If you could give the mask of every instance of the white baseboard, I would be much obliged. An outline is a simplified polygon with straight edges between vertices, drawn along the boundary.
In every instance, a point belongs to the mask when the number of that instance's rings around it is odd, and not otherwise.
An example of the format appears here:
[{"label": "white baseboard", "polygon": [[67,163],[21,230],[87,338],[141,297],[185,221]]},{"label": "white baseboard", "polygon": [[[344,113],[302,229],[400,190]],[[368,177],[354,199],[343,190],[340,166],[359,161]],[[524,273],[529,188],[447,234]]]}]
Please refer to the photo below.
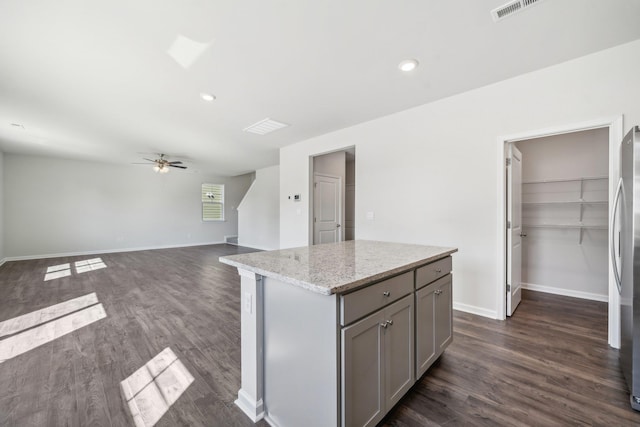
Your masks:
[{"label": "white baseboard", "polygon": [[238,393],[238,399],[236,399],[234,403],[255,423],[264,418],[265,414],[263,400],[261,399],[256,402],[248,393],[241,389]]},{"label": "white baseboard", "polygon": [[498,319],[497,312],[494,310],[490,310],[480,307],[470,305],[461,303],[453,302],[453,309],[456,310],[465,312],[485,317],[493,319]]},{"label": "white baseboard", "polygon": [[254,249],[265,251],[278,250],[278,248],[266,247],[265,247],[258,245],[249,244],[241,242],[238,242],[238,246]]},{"label": "white baseboard", "polygon": [[528,290],[559,295],[590,300],[598,301],[603,302],[608,302],[608,295],[604,295],[586,292],[571,290],[528,283],[521,283],[521,287]]},{"label": "white baseboard", "polygon": [[271,427],[279,427],[279,426],[275,421],[271,419],[269,415],[265,413],[263,420],[267,422]]},{"label": "white baseboard", "polygon": [[9,261],[17,261],[38,259],[53,258],[76,256],[81,256],[101,254],[112,253],[131,252],[148,250],[165,249],[187,247],[202,246],[220,244],[225,244],[224,240],[216,242],[197,243],[189,244],[164,245],[158,246],[138,247],[130,248],[108,249],[85,251],[47,254],[33,255],[11,257],[7,257],[2,260],[2,263]]}]

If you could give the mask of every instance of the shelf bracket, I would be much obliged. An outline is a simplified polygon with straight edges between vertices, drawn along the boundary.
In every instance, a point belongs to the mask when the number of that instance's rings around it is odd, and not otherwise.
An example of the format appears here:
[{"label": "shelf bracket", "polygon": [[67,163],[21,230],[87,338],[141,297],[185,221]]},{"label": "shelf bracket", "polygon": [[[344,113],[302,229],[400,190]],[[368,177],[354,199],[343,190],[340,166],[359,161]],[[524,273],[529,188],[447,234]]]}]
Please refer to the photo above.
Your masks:
[{"label": "shelf bracket", "polygon": [[579,205],[580,212],[579,213],[579,222],[581,222],[582,224],[583,219],[584,209],[584,205],[585,204],[581,203]]}]

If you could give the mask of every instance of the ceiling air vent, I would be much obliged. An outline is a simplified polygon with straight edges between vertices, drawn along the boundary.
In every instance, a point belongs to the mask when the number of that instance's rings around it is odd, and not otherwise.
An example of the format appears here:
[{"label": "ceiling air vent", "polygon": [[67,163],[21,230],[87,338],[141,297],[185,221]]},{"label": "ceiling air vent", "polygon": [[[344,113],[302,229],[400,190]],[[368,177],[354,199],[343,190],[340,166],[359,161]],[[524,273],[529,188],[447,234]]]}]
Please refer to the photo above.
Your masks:
[{"label": "ceiling air vent", "polygon": [[278,122],[269,118],[260,121],[243,129],[243,131],[257,134],[264,135],[285,127],[290,126],[284,123]]},{"label": "ceiling air vent", "polygon": [[491,13],[494,22],[497,22],[522,10],[542,1],[543,0],[514,0],[507,3],[492,10]]}]

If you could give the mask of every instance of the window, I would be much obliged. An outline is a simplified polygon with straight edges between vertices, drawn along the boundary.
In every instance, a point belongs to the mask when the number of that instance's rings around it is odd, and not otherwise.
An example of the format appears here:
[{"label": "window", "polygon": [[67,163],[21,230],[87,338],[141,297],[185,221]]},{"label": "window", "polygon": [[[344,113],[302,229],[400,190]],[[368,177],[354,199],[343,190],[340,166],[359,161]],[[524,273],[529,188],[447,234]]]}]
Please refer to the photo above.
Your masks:
[{"label": "window", "polygon": [[202,184],[202,221],[224,221],[224,184]]}]

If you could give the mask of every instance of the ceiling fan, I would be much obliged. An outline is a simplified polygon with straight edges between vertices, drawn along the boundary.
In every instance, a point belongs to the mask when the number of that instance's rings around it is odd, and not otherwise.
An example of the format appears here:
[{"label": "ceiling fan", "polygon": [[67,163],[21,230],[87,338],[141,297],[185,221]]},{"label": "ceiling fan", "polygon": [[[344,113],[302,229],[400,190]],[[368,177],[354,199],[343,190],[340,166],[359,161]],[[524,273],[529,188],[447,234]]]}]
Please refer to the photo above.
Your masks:
[{"label": "ceiling fan", "polygon": [[[187,169],[186,165],[181,167],[182,161],[170,161],[165,158],[166,154],[159,154],[160,158],[155,159],[142,158],[148,162],[154,165],[153,168],[155,172],[160,173],[165,173],[169,172],[169,168],[173,167],[174,168]],[[136,164],[150,164],[148,163],[133,163]]]}]

